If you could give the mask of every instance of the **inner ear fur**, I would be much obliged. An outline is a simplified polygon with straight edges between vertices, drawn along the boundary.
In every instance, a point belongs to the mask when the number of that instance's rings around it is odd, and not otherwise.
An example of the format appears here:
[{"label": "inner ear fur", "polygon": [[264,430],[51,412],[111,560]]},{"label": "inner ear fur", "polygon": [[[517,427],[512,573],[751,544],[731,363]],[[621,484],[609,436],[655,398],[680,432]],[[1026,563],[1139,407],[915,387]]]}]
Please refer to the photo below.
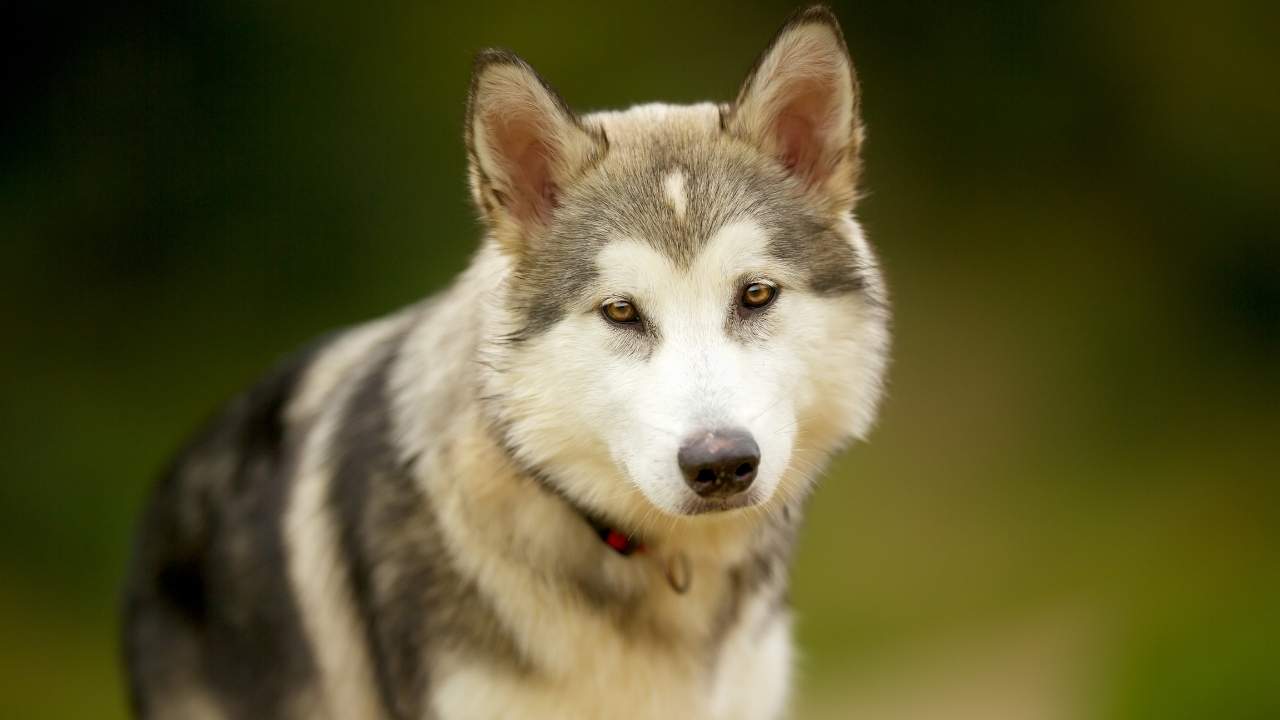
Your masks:
[{"label": "inner ear fur", "polygon": [[820,200],[847,209],[855,202],[863,130],[859,115],[859,92],[857,78],[838,20],[829,9],[819,6],[798,11],[780,30],[756,62],[742,86],[729,114],[728,129],[779,162],[807,191],[816,194]]},{"label": "inner ear fur", "polygon": [[468,103],[466,134],[472,195],[485,218],[508,245],[520,245],[545,226],[558,205],[561,190],[608,148],[602,132],[585,128],[563,100],[526,62],[505,50],[485,50],[476,57]]}]

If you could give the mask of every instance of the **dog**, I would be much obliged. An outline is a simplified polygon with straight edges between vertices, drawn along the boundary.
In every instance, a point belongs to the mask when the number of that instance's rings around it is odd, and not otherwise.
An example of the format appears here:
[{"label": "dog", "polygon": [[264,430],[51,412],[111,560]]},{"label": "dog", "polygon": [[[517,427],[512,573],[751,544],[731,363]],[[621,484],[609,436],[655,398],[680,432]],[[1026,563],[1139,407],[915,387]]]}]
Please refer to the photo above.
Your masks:
[{"label": "dog", "polygon": [[765,49],[731,103],[655,104],[578,116],[523,60],[506,50],[483,50],[475,62],[466,118],[469,184],[486,232],[470,267],[439,295],[384,318],[328,335],[290,358],[229,405],[183,450],[156,488],[142,519],[125,598],[124,649],[134,713],[142,718],[467,718],[778,718],[787,712],[792,659],[787,569],[806,498],[830,456],[868,432],[876,416],[889,352],[889,304],[876,257],[854,216],[863,133],[856,76],[836,17],[815,6],[794,14]]}]

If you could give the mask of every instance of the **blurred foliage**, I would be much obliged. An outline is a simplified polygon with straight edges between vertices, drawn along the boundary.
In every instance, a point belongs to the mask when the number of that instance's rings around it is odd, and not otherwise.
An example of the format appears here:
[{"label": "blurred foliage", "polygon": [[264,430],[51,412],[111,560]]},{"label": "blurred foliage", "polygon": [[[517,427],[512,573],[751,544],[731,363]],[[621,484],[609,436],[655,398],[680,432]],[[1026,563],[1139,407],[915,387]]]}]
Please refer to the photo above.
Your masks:
[{"label": "blurred foliage", "polygon": [[[795,595],[802,648],[799,718],[1280,718],[1280,461],[1280,92],[1279,4],[1233,0],[1212,5],[1132,0],[1064,4],[986,1],[858,4],[839,8],[860,73],[869,138],[863,218],[883,255],[898,310],[891,394],[874,438],[841,458],[814,499],[797,569]],[[322,330],[381,314],[440,287],[467,263],[478,233],[465,191],[460,119],[472,52],[491,43],[518,49],[579,109],[727,97],[790,8],[787,3],[465,4],[459,6],[217,2],[110,7],[10,6],[0,26],[8,101],[0,119],[0,455],[0,716],[16,718],[123,717],[116,644],[116,596],[141,498],[167,456],[202,417],[281,354]]]}]

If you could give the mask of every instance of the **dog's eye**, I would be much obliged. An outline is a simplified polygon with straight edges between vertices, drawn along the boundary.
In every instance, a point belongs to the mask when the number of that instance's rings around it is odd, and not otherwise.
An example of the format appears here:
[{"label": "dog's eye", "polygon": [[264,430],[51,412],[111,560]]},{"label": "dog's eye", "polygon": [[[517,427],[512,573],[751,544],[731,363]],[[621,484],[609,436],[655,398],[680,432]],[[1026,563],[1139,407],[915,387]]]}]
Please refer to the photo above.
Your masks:
[{"label": "dog's eye", "polygon": [[761,282],[755,282],[747,285],[744,289],[741,296],[740,301],[745,308],[752,309],[760,309],[770,304],[775,298],[777,294],[777,288],[769,284]]},{"label": "dog's eye", "polygon": [[604,304],[602,308],[602,312],[609,321],[619,324],[628,324],[638,322],[639,318],[639,314],[634,305],[628,301],[624,300],[613,300]]}]

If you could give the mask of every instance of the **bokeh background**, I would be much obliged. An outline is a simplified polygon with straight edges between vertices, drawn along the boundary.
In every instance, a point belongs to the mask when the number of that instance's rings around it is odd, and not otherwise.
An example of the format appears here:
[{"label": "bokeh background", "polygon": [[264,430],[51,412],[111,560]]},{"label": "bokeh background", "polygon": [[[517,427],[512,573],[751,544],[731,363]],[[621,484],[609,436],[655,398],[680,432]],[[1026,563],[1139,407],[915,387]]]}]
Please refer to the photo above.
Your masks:
[{"label": "bokeh background", "polygon": [[[844,4],[838,7],[861,76],[870,135],[862,217],[882,253],[898,310],[891,392],[875,436],[838,460],[813,502],[794,579],[802,660],[796,717],[903,719],[1247,719],[1280,718],[1280,91],[1280,3],[1227,0],[1210,4],[1136,0],[1060,3],[988,1]],[[117,598],[135,516],[159,467],[199,420],[278,357],[321,331],[381,314],[439,288],[464,266],[479,234],[465,191],[461,119],[471,53],[487,44],[517,48],[580,110],[659,100],[727,99],[792,5],[782,2],[380,4],[212,1],[121,6],[7,5],[0,26],[5,101],[0,126],[0,716],[7,718],[120,718],[125,714],[116,646]]]}]

